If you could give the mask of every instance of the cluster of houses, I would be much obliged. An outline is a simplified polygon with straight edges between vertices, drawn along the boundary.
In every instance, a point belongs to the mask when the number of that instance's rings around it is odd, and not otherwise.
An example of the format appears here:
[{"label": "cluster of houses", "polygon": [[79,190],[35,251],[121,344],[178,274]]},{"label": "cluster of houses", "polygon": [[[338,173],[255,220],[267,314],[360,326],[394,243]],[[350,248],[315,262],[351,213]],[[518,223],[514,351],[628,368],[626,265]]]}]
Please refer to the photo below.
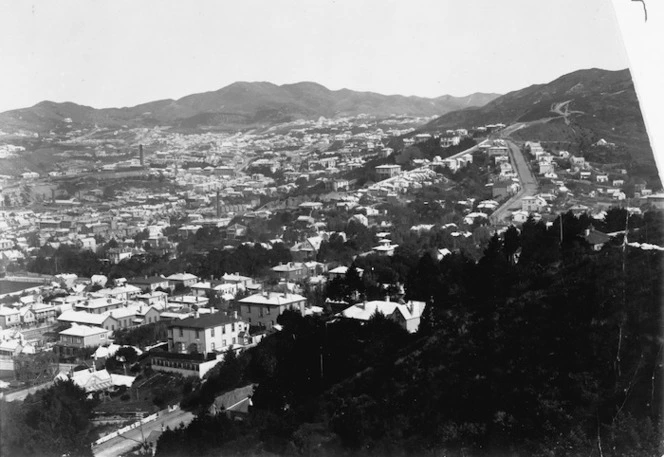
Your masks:
[{"label": "cluster of houses", "polygon": [[[154,356],[150,361],[153,370],[203,376],[230,350],[239,351],[254,345],[270,332],[279,330],[278,317],[287,310],[294,310],[303,315],[320,314],[323,309],[309,304],[304,296],[297,292],[294,282],[317,277],[327,272],[324,265],[314,261],[280,264],[273,269],[282,281],[276,290],[265,290],[251,278],[234,273],[207,280],[188,273],[179,273],[166,277],[157,276],[114,280],[113,285],[108,285],[105,276],[97,275],[87,280],[71,275],[59,275],[58,282],[7,295],[0,309],[0,371],[12,371],[13,359],[22,354],[32,354],[42,351],[52,351],[62,360],[73,360],[90,353],[107,357],[108,348],[112,348],[115,332],[164,321],[168,322],[168,351]],[[400,322],[410,331],[415,331],[423,304],[414,308],[395,303],[379,311]],[[48,343],[37,329],[59,328],[56,343]],[[384,233],[376,249],[388,255],[397,246],[391,244]],[[347,270],[344,266],[329,273],[330,277],[343,276]],[[313,250],[320,246],[320,241],[310,240]],[[86,378],[95,379],[106,376],[101,372]],[[233,312],[227,304],[237,297]],[[339,317],[353,318],[353,313],[349,311]]]}]

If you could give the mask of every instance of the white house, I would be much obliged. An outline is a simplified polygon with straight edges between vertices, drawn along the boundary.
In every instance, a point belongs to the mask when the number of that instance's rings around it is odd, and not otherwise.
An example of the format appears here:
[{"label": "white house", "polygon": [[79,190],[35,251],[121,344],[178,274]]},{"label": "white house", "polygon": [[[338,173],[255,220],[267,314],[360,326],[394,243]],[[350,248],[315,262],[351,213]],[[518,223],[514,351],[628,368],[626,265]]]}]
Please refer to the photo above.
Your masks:
[{"label": "white house", "polygon": [[180,353],[210,353],[223,352],[235,345],[244,346],[249,335],[249,324],[235,314],[230,316],[221,312],[217,312],[197,317],[193,317],[173,322],[169,325],[168,334],[169,351]]},{"label": "white house", "polygon": [[368,321],[375,313],[380,313],[400,324],[405,329],[412,334],[418,330],[421,318],[427,303],[420,301],[412,301],[402,304],[396,302],[375,300],[371,301],[358,303],[347,308],[337,315],[344,318]]}]

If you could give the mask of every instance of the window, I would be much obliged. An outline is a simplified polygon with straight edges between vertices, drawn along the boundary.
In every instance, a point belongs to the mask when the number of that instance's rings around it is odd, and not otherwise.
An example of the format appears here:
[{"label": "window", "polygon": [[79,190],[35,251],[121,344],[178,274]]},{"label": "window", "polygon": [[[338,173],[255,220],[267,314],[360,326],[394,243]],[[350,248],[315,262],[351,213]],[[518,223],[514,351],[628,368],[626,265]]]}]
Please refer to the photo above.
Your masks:
[{"label": "window", "polygon": [[195,332],[196,337],[195,335],[196,340],[197,339],[201,338],[200,337],[200,332],[201,331],[197,330]]},{"label": "window", "polygon": [[182,337],[183,337],[183,328],[179,328],[179,336]]},{"label": "window", "polygon": [[225,334],[226,332],[226,326],[224,326],[226,325],[222,326],[222,334]]},{"label": "window", "polygon": [[224,338],[222,341],[222,347],[225,347],[226,345],[226,341]]},{"label": "window", "polygon": [[215,351],[215,344],[213,341],[211,344],[211,351]]},{"label": "window", "polygon": [[233,337],[232,339],[232,343],[235,344],[236,344],[236,337]]},{"label": "window", "polygon": [[270,312],[270,307],[268,307],[270,306],[266,307],[266,314],[269,315],[270,315],[271,311]]},{"label": "window", "polygon": [[232,332],[235,332],[235,323],[232,323]]},{"label": "window", "polygon": [[211,336],[214,337],[215,335],[215,329],[213,326],[211,329]]}]

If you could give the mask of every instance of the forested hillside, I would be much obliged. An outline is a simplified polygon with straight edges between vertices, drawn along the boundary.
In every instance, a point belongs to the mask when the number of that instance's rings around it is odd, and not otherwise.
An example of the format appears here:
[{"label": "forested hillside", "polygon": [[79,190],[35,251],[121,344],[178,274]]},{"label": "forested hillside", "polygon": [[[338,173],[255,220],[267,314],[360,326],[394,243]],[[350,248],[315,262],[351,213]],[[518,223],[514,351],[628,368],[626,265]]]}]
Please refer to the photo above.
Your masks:
[{"label": "forested hillside", "polygon": [[[550,456],[554,455],[653,456],[663,454],[661,430],[662,375],[661,282],[664,258],[660,251],[624,247],[619,239],[594,253],[581,236],[592,220],[568,213],[549,228],[529,220],[520,231],[511,227],[501,239],[494,236],[479,263],[453,253],[439,262],[426,253],[406,273],[406,298],[425,300],[429,304],[418,334],[409,334],[380,314],[363,326],[351,321],[328,322],[320,318],[286,314],[280,318],[285,330],[265,339],[255,348],[228,359],[213,370],[206,381],[188,391],[182,406],[201,413],[189,427],[163,433],[158,444],[157,455],[355,455]],[[258,383],[249,416],[240,422],[204,413],[217,394],[251,382]],[[629,218],[630,240],[664,245],[661,214],[651,213]],[[612,210],[600,228],[608,231],[624,228],[625,211]],[[349,274],[346,287],[362,293],[363,282]]]}]

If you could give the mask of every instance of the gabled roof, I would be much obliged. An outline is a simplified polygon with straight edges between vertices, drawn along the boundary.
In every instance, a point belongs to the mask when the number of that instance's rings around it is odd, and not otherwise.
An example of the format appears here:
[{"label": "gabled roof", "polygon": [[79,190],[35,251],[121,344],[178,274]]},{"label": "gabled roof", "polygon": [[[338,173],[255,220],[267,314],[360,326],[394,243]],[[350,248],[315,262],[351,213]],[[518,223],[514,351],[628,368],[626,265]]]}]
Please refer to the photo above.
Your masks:
[{"label": "gabled roof", "polygon": [[168,282],[167,278],[156,276],[149,277],[143,277],[133,278],[128,281],[131,284],[150,285],[155,284],[159,284],[164,282]]},{"label": "gabled roof", "polygon": [[80,323],[85,324],[98,325],[102,325],[105,320],[109,317],[106,313],[102,314],[96,314],[90,313],[83,311],[76,311],[70,310],[62,313],[57,319],[62,322]]},{"label": "gabled roof", "polygon": [[166,278],[169,280],[179,281],[192,280],[196,280],[199,278],[198,277],[192,274],[186,273],[178,273],[170,275]]},{"label": "gabled roof", "polygon": [[417,301],[412,301],[405,304],[401,304],[396,302],[375,300],[356,304],[342,311],[339,315],[348,318],[362,320],[369,320],[372,316],[378,312],[386,316],[391,316],[394,312],[398,313],[406,320],[422,317],[421,316],[426,306],[425,302]]},{"label": "gabled roof", "polygon": [[82,325],[75,325],[70,328],[62,331],[59,333],[60,335],[73,336],[83,337],[88,336],[93,336],[93,335],[110,333],[111,332],[101,327]]},{"label": "gabled roof", "polygon": [[600,231],[593,229],[586,235],[584,235],[584,239],[591,245],[599,245],[604,244],[610,240],[610,236]]}]

